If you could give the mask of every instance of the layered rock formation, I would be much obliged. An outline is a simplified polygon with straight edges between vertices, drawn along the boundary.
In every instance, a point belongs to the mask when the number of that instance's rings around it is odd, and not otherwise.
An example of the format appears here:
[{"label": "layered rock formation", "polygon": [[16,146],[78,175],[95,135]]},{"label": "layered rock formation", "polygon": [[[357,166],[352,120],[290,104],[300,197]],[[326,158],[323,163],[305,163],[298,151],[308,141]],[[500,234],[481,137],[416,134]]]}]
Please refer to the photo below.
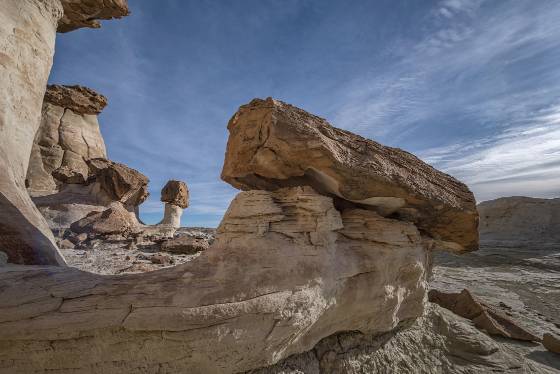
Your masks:
[{"label": "layered rock formation", "polygon": [[[405,220],[399,213],[388,217],[385,209],[368,209],[368,204],[347,203],[325,190],[317,191],[304,180],[295,179],[290,187],[244,191],[236,196],[221,222],[216,239],[211,247],[191,262],[172,268],[139,276],[105,277],[80,272],[49,269],[0,273],[0,280],[5,287],[0,288],[0,359],[13,372],[70,370],[114,372],[154,370],[223,373],[240,372],[273,364],[293,354],[299,354],[313,349],[320,340],[342,331],[354,331],[376,335],[389,332],[423,315],[425,305],[431,246],[436,239],[428,236],[420,214],[413,220]],[[230,138],[225,165],[235,164],[244,147],[235,149]],[[447,193],[452,194],[451,185],[457,186],[456,194],[464,193],[462,184],[450,180]],[[361,165],[347,165],[349,175],[359,175]],[[451,229],[446,229],[440,220],[440,232],[453,232],[455,221],[446,222]],[[94,214],[84,219],[85,226],[97,223]],[[181,201],[174,192],[170,199],[165,188],[164,200]],[[24,289],[25,298],[14,299],[11,295]],[[470,218],[467,228],[476,226],[476,212]],[[404,158],[402,167],[412,173],[413,167]],[[333,150],[349,145],[342,141],[339,146],[331,142]],[[302,122],[299,127],[313,129],[313,124]],[[343,180],[339,189],[350,190]],[[383,155],[370,155],[379,162]],[[33,347],[33,355],[29,355],[30,341]],[[459,236],[448,237],[461,242]],[[431,169],[436,179],[439,172]],[[379,171],[381,180],[386,175]]]},{"label": "layered rock formation", "polygon": [[[167,371],[210,372],[232,373],[269,365],[292,354],[309,350],[321,339],[336,332],[349,330],[378,333],[392,330],[401,321],[415,318],[423,314],[426,283],[427,254],[418,230],[412,224],[382,217],[371,211],[351,210],[342,214],[334,208],[332,199],[318,194],[308,187],[280,189],[276,192],[260,191],[243,192],[233,201],[220,226],[218,238],[211,248],[192,262],[166,270],[137,276],[103,277],[71,270],[51,269],[1,273],[0,280],[5,287],[0,294],[0,360],[16,373],[52,369],[115,372],[142,370],[164,367]],[[27,353],[31,341],[35,348],[32,357]],[[23,293],[26,297],[12,298],[13,292]]]},{"label": "layered rock formation", "polygon": [[64,184],[85,184],[88,178],[89,172],[87,161],[92,158],[106,158],[107,154],[103,138],[100,131],[97,116],[107,104],[106,98],[90,89],[79,86],[48,86],[43,103],[41,124],[35,137],[28,169],[26,182],[31,197],[58,193]]},{"label": "layered rock formation", "polygon": [[334,127],[324,120],[293,106],[270,98],[265,100],[256,99],[240,108],[230,121],[227,127],[230,133],[222,175],[223,180],[240,189],[265,189],[272,190],[282,187],[297,185],[310,185],[318,191],[364,207],[375,209],[382,215],[396,217],[415,223],[421,231],[427,233],[438,247],[458,252],[478,249],[477,215],[474,197],[466,186],[450,176],[436,170],[409,153],[396,148],[386,147],[373,141]]},{"label": "layered rock formation", "polygon": [[[40,124],[41,110],[46,85],[52,62],[57,27],[65,31],[85,25],[93,25],[95,19],[125,15],[126,0],[103,1],[99,0],[44,0],[4,0],[0,14],[0,95],[2,99],[0,105],[0,247],[8,254],[10,263],[48,264],[65,264],[56,246],[52,235],[44,219],[35,207],[26,191],[25,182],[34,136]],[[111,4],[121,4],[117,13]]]},{"label": "layered rock formation", "polygon": [[[107,104],[107,98],[88,88],[80,86],[65,86],[53,85],[48,87],[43,104],[41,124],[36,134],[26,180],[28,191],[37,207],[46,219],[51,230],[58,232],[68,228],[91,213],[102,212],[115,202],[120,202],[128,211],[137,212],[139,206],[148,196],[147,188],[148,178],[139,172],[124,165],[107,160],[107,155],[103,138],[100,131],[97,116]],[[101,223],[94,225],[88,225],[81,223],[74,227],[100,227]],[[124,231],[130,231],[140,223],[135,222]],[[104,215],[113,217],[109,211]]]},{"label": "layered rock formation", "polygon": [[480,216],[480,232],[481,240],[484,244],[493,246],[526,247],[542,248],[551,247],[555,248],[560,247],[560,199],[544,199],[524,197],[506,197],[490,201],[483,202],[478,205],[478,209]]},{"label": "layered rock formation", "polygon": [[164,218],[159,224],[162,225],[168,225],[172,227],[178,228],[181,224],[180,220],[184,209],[188,207],[189,203],[189,191],[185,182],[174,180],[169,180],[161,191],[161,201],[165,203]]}]

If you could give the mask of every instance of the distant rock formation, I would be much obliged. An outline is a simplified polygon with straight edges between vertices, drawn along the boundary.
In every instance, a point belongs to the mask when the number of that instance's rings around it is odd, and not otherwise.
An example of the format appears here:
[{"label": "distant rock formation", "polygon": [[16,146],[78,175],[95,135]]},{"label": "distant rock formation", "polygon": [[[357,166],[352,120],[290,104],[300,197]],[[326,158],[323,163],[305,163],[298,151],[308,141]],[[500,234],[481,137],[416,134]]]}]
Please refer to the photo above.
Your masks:
[{"label": "distant rock formation", "polygon": [[164,219],[158,224],[163,225],[168,225],[176,228],[180,227],[180,220],[184,209],[188,207],[189,203],[189,193],[188,188],[185,182],[170,179],[161,191],[161,201],[165,203],[164,214]]},{"label": "distant rock formation", "polygon": [[387,147],[373,141],[334,127],[323,119],[288,104],[269,98],[265,100],[257,99],[244,106],[231,118],[228,127],[230,133],[222,175],[223,180],[240,189],[265,189],[269,190],[296,185],[309,185],[319,192],[342,199],[345,203],[377,210],[379,214],[407,220],[414,223],[421,230],[429,234],[437,247],[457,252],[476,250],[478,246],[477,215],[474,196],[465,185],[452,177],[436,170],[411,154],[396,148]]},{"label": "distant rock formation", "polygon": [[552,199],[545,199],[525,197],[505,197],[494,200],[483,202],[478,205],[478,209],[480,216],[480,232],[481,242],[486,245],[517,247],[519,246],[540,248],[553,247],[560,247],[560,198]]}]

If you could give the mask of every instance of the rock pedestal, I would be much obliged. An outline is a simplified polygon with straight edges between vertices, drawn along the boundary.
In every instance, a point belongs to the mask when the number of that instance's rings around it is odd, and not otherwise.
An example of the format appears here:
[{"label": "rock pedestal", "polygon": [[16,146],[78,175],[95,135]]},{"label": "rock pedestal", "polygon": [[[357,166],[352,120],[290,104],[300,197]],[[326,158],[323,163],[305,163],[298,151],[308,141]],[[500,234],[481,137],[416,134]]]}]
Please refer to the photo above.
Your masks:
[{"label": "rock pedestal", "polygon": [[182,182],[183,181],[169,180],[161,192],[161,201],[165,203],[164,214],[164,219],[158,224],[163,225],[168,225],[175,228],[179,228],[181,224],[180,220],[184,209],[188,207],[189,203],[189,192],[186,183]]}]

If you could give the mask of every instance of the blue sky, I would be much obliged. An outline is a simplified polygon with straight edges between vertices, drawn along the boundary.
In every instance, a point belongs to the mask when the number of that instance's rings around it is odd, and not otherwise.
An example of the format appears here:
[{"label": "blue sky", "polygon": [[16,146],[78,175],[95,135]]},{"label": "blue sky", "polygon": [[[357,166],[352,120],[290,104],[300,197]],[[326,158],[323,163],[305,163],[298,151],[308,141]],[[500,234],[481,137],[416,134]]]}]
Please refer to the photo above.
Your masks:
[{"label": "blue sky", "polygon": [[128,0],[132,14],[123,20],[104,22],[101,30],[84,29],[58,36],[51,83],[82,84],[95,89],[109,98],[109,105],[99,117],[110,158],[140,170],[150,178],[151,198],[141,206],[141,216],[150,224],[160,219],[164,211],[158,193],[168,179],[186,180],[191,191],[191,205],[183,215],[183,225],[217,226],[236,190],[219,179],[227,138],[226,123],[239,106],[256,97],[275,97],[328,119],[332,124],[392,146],[401,147],[469,184],[479,201],[510,195],[555,197],[560,195],[560,4],[557,0],[518,0],[504,1],[480,0],[400,1],[254,0],[224,1],[212,0]]}]

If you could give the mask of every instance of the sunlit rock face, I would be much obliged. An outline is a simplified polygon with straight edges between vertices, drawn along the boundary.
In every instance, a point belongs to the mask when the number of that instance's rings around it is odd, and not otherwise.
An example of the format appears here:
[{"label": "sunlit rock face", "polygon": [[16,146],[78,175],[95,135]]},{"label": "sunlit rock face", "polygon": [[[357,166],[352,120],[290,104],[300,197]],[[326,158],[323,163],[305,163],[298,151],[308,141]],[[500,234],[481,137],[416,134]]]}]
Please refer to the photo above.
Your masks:
[{"label": "sunlit rock face", "polygon": [[164,217],[158,225],[165,225],[176,228],[179,228],[181,224],[181,217],[183,213],[183,209],[187,208],[189,204],[189,191],[185,181],[169,180],[161,191],[161,201],[165,203],[164,212]]},{"label": "sunlit rock face", "polygon": [[[47,87],[43,105],[41,123],[35,137],[26,180],[28,191],[39,210],[46,219],[50,229],[59,232],[68,228],[91,213],[105,211],[113,202],[118,202],[131,212],[135,212],[137,208],[148,196],[147,188],[148,178],[139,172],[124,165],[108,160],[104,140],[100,130],[97,116],[107,104],[107,99],[102,95],[86,87],[52,85]],[[131,226],[138,226],[138,222]]]},{"label": "sunlit rock face", "polygon": [[97,116],[107,104],[106,98],[90,89],[79,86],[54,86],[48,86],[43,104],[41,124],[35,136],[31,157],[27,174],[27,182],[28,190],[31,196],[41,196],[58,192],[64,184],[85,184],[88,178],[89,170],[87,160],[94,158],[107,158],[105,143],[100,131]]},{"label": "sunlit rock face", "polygon": [[[332,198],[317,193],[310,187],[293,187],[273,191],[243,191],[234,199],[224,217],[215,243],[193,261],[167,270],[131,276],[107,277],[75,271],[37,270],[23,273],[16,271],[1,275],[1,283],[7,286],[0,295],[0,306],[11,305],[9,314],[0,314],[4,321],[0,330],[0,359],[14,372],[45,372],[51,369],[113,372],[151,371],[163,367],[170,372],[233,373],[270,365],[290,355],[312,349],[319,340],[339,331],[358,331],[375,334],[393,330],[398,324],[421,316],[424,310],[428,252],[418,230],[413,224],[383,217],[372,211],[352,209],[341,212],[334,207]],[[17,291],[16,286],[28,295],[20,303],[9,296]],[[28,354],[33,341],[33,355]]]},{"label": "sunlit rock face", "polygon": [[324,120],[291,105],[270,98],[265,100],[256,99],[241,107],[227,125],[230,133],[221,179],[242,190],[259,189],[273,190],[281,187],[299,185],[311,185],[319,192],[340,198],[347,202],[377,210],[381,214],[411,221],[430,236],[438,247],[458,252],[478,249],[477,213],[473,194],[464,184],[426,164],[411,154],[396,148],[387,147],[373,141],[334,127]]},{"label": "sunlit rock face", "polygon": [[62,15],[62,7],[58,1],[21,0],[4,0],[0,12],[0,247],[8,256],[8,261],[14,263],[45,264],[63,264],[64,260],[59,254],[52,235],[45,221],[32,202],[25,188],[25,179],[34,137],[41,121],[41,107],[52,62],[57,24]]}]

